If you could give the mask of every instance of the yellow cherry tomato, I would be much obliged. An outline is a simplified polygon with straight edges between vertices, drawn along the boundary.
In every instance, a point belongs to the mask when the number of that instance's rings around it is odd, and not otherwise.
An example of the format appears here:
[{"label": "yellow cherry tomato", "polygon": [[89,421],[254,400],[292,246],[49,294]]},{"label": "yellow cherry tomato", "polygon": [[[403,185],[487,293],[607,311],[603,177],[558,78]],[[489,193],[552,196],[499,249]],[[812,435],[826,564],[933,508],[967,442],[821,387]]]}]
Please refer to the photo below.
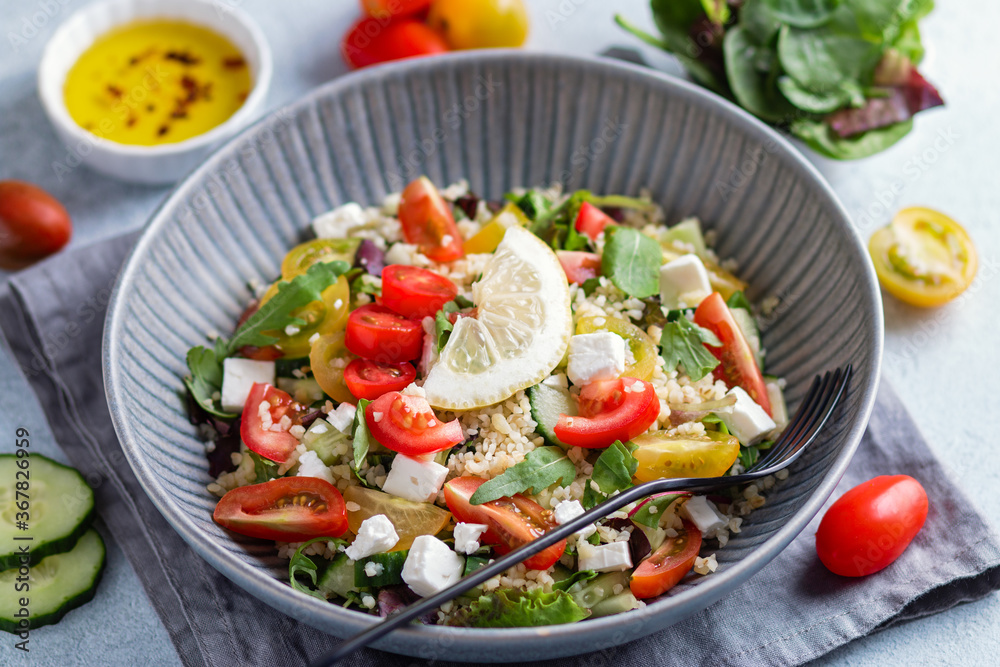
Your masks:
[{"label": "yellow cherry tomato", "polygon": [[309,355],[310,365],[313,375],[323,391],[334,400],[338,402],[348,402],[354,404],[356,400],[347,387],[344,378],[344,369],[355,356],[348,352],[344,342],[345,338],[344,331],[330,334],[322,335],[313,342]]},{"label": "yellow cherry tomato", "polygon": [[525,226],[531,223],[521,209],[515,203],[509,203],[464,244],[464,253],[469,254],[494,252],[502,240],[508,228],[518,225]]},{"label": "yellow cherry tomato", "polygon": [[526,40],[529,24],[528,14],[523,0],[433,0],[427,23],[443,35],[451,49],[461,49],[513,47],[521,46]]},{"label": "yellow cherry tomato", "polygon": [[577,323],[575,334],[584,334],[605,331],[615,333],[623,338],[627,344],[633,358],[632,363],[627,363],[623,376],[649,381],[655,369],[658,353],[656,344],[650,336],[637,326],[620,318],[604,317],[582,317]]},{"label": "yellow cherry tomato", "polygon": [[[312,347],[310,340],[316,334],[324,335],[343,331],[349,315],[349,305],[350,291],[348,281],[343,275],[334,284],[323,290],[320,301],[315,301],[297,310],[294,314],[306,323],[293,329],[265,332],[277,337],[276,347],[282,351],[287,358],[303,357],[309,355]],[[260,303],[262,308],[277,292],[277,288],[267,292]]]},{"label": "yellow cherry tomato", "polygon": [[634,477],[641,482],[652,481],[657,479],[690,477],[701,478],[722,476],[730,469],[739,455],[740,445],[737,437],[715,431],[707,431],[704,435],[696,436],[667,435],[662,432],[639,435],[630,442],[637,447],[632,453],[638,463]]},{"label": "yellow cherry tomato", "polygon": [[912,207],[899,211],[888,226],[875,232],[869,242],[869,251],[881,285],[893,296],[914,306],[925,307],[940,306],[955,298],[969,287],[975,278],[978,266],[977,252],[969,235],[958,223],[945,214],[928,208]]},{"label": "yellow cherry tomato", "polygon": [[356,252],[360,244],[360,239],[316,239],[297,246],[287,253],[281,267],[283,280],[290,281],[299,275],[306,273],[311,266],[320,261],[328,262],[338,260],[342,260],[353,266]]},{"label": "yellow cherry tomato", "polygon": [[422,535],[435,535],[443,530],[451,518],[450,512],[430,503],[415,502],[392,496],[386,493],[361,486],[350,486],[344,492],[344,500],[360,507],[353,511],[348,509],[348,522],[350,531],[357,535],[364,520],[380,514],[390,520],[400,540],[389,551],[396,551],[409,549],[415,538]]}]

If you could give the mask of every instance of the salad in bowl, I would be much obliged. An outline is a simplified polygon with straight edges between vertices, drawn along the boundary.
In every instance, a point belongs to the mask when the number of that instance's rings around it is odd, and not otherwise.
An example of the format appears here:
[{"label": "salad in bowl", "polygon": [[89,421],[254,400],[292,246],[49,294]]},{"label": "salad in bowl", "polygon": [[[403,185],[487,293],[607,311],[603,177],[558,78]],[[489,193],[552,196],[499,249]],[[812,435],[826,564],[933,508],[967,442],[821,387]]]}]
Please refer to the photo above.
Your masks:
[{"label": "salad in bowl", "polygon": [[[734,475],[753,465],[787,423],[782,380],[763,374],[766,359],[755,314],[766,313],[768,304],[751,305],[733,264],[719,259],[696,218],[666,226],[662,209],[648,198],[519,188],[495,203],[475,197],[464,182],[440,190],[422,177],[375,207],[348,203],[311,221],[315,238],[290,250],[274,283],[259,286],[231,335],[187,352],[192,418],[200,424],[214,480],[206,490],[219,497],[213,519],[235,533],[276,542],[277,553],[289,560],[289,584],[309,595],[383,616],[418,598],[430,595],[635,483],[663,478]],[[507,627],[569,623],[637,609],[688,577],[709,576],[717,567],[715,556],[783,473],[721,495],[665,494],[628,506],[439,608],[425,623],[478,627]]]}]

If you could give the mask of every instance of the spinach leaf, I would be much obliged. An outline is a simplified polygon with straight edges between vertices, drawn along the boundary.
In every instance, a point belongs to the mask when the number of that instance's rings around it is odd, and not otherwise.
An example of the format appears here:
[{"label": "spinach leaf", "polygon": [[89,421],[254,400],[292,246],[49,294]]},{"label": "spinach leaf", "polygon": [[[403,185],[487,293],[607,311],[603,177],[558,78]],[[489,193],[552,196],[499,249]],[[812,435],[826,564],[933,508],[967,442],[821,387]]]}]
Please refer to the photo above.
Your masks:
[{"label": "spinach leaf", "polygon": [[820,26],[829,21],[839,4],[839,0],[763,0],[774,15],[783,22],[796,27],[805,28],[812,28]]},{"label": "spinach leaf", "polygon": [[[703,85],[719,92],[726,92],[728,88],[723,71],[712,60],[713,52],[697,40],[704,31],[698,29],[702,23],[712,24],[702,0],[651,0],[651,7],[655,23],[662,34],[662,43],[666,50],[674,54],[691,74],[694,79]],[[627,29],[631,27],[619,19],[619,24]]]},{"label": "spinach leaf", "polygon": [[769,8],[767,0],[745,0],[739,11],[739,24],[748,34],[757,45],[771,45],[772,41],[776,36],[781,25],[780,21]]},{"label": "spinach leaf", "polygon": [[572,623],[582,620],[588,616],[588,612],[579,606],[568,593],[559,589],[545,593],[540,587],[529,591],[506,589],[500,589],[481,596],[470,604],[469,608],[461,611],[448,621],[449,625],[472,627],[528,627]]},{"label": "spinach leaf", "polygon": [[807,90],[789,76],[780,76],[777,81],[778,88],[784,97],[792,103],[797,108],[810,113],[826,113],[831,112],[844,106],[850,102],[851,96],[848,91],[839,89],[822,92],[815,92]]},{"label": "spinach leaf", "polygon": [[659,292],[659,270],[662,263],[662,253],[658,243],[635,229],[624,227],[616,229],[606,242],[602,258],[602,273],[610,279],[622,291],[637,298],[649,297]]},{"label": "spinach leaf", "polygon": [[705,346],[721,347],[721,343],[714,333],[695,324],[682,316],[673,321],[664,323],[661,336],[660,346],[666,369],[675,369],[679,364],[693,380],[699,380],[717,367],[720,362]]},{"label": "spinach leaf", "polygon": [[741,25],[728,30],[723,46],[727,74],[732,91],[739,104],[755,115],[765,120],[776,122],[781,122],[794,114],[795,110],[791,103],[780,93],[776,83],[780,68],[775,50],[765,47],[758,47],[748,32]]},{"label": "spinach leaf", "polygon": [[575,478],[577,472],[573,463],[561,448],[553,446],[538,447],[528,453],[523,461],[509,468],[502,474],[481,485],[470,498],[471,505],[478,505],[526,491],[530,489],[536,494],[543,489],[556,483],[568,486]]},{"label": "spinach leaf", "polygon": [[279,466],[276,462],[271,461],[253,452],[248,451],[244,454],[248,456],[254,461],[255,480],[253,484],[259,484],[267,482],[277,477],[277,470]]},{"label": "spinach leaf", "polygon": [[690,497],[691,493],[686,492],[667,494],[652,498],[645,503],[635,512],[629,517],[632,521],[651,528],[657,528],[661,518],[666,510],[677,500]]},{"label": "spinach leaf", "polygon": [[[629,447],[620,441],[616,441],[602,452],[594,464],[591,479],[586,485],[582,504],[588,510],[609,495],[633,487],[632,478],[637,468],[638,463],[632,455]],[[592,482],[597,486],[600,492],[595,491]]]},{"label": "spinach leaf", "polygon": [[359,471],[368,454],[371,443],[371,435],[368,428],[366,418],[366,409],[371,401],[364,399],[358,400],[354,423],[352,428],[353,438],[353,469],[358,479],[362,479],[359,473]]},{"label": "spinach leaf", "polygon": [[871,130],[849,138],[840,138],[825,122],[805,119],[792,122],[791,132],[820,154],[839,160],[850,160],[871,156],[893,145],[909,133],[913,125],[912,118],[902,122]]},{"label": "spinach leaf", "polygon": [[815,29],[805,29],[783,26],[778,39],[778,55],[782,68],[806,90],[822,93],[833,91],[845,91],[855,98],[859,98],[858,103],[863,103],[862,87],[870,82],[875,66],[881,54],[878,45],[863,38],[858,32],[856,27],[837,20]]},{"label": "spinach leaf", "polygon": [[302,543],[293,555],[289,562],[289,580],[292,588],[322,600],[326,600],[325,596],[320,592],[311,588],[300,581],[299,574],[307,577],[313,586],[317,586],[317,578],[318,568],[316,562],[311,558],[303,553],[304,549],[317,542],[332,542],[336,545],[345,544],[344,540],[331,537],[317,537]]}]

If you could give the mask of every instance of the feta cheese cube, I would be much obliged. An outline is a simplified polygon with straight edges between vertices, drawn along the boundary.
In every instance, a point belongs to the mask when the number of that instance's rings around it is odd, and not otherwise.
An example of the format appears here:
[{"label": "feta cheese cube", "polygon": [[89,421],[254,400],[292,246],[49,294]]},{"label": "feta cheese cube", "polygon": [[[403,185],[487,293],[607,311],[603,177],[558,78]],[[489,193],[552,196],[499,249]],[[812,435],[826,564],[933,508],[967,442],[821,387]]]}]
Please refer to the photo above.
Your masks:
[{"label": "feta cheese cube", "polygon": [[221,403],[223,410],[230,412],[239,412],[243,410],[245,404],[253,384],[258,383],[275,384],[275,361],[259,361],[232,357],[224,360],[223,364],[224,372],[221,394]]},{"label": "feta cheese cube", "polygon": [[[586,512],[579,501],[575,500],[564,500],[555,507],[553,513],[553,517],[557,524],[562,525]],[[580,542],[586,539],[596,531],[596,526],[591,524],[579,530],[572,535]]]},{"label": "feta cheese cube", "polygon": [[382,490],[386,493],[417,502],[431,502],[440,490],[448,473],[448,469],[444,466],[434,462],[397,454],[393,461]]},{"label": "feta cheese cube", "polygon": [[776,425],[773,419],[740,387],[735,387],[726,394],[736,397],[737,401],[730,412],[722,412],[716,413],[732,434],[745,446],[750,446],[775,429]]},{"label": "feta cheese cube", "polygon": [[472,554],[480,548],[479,537],[487,530],[488,526],[481,524],[458,522],[454,528],[455,549],[456,553]]},{"label": "feta cheese cube", "polygon": [[385,253],[384,262],[388,265],[394,264],[401,265],[412,265],[413,261],[412,258],[417,249],[416,245],[401,243],[393,243]]},{"label": "feta cheese cube", "polygon": [[367,225],[367,217],[363,208],[358,203],[350,202],[313,219],[312,224],[315,233],[318,239],[331,238],[346,238],[352,230]]},{"label": "feta cheese cube", "polygon": [[625,341],[621,336],[610,332],[598,332],[594,333],[574,335],[570,339],[567,372],[570,381],[577,385],[584,385],[594,381],[615,379],[623,373],[625,368]]},{"label": "feta cheese cube", "polygon": [[312,477],[322,479],[332,484],[336,484],[329,467],[324,464],[315,451],[307,451],[300,455],[298,461],[298,470],[295,476]]},{"label": "feta cheese cube", "polygon": [[419,596],[426,597],[434,594],[454,584],[461,578],[464,567],[465,559],[450,549],[445,543],[433,536],[422,535],[415,538],[404,563],[401,575],[404,582]]},{"label": "feta cheese cube", "polygon": [[691,522],[707,537],[713,536],[719,529],[728,525],[728,518],[721,514],[712,502],[704,496],[693,496],[685,502],[680,511],[680,515]]},{"label": "feta cheese cube", "polygon": [[578,546],[578,570],[593,570],[599,572],[622,571],[633,568],[632,560],[627,542],[616,542],[600,545],[592,545],[586,542],[580,542]]},{"label": "feta cheese cube", "polygon": [[356,561],[371,555],[388,551],[400,540],[391,521],[384,515],[379,514],[364,520],[355,539],[345,550],[346,555],[351,559]]},{"label": "feta cheese cube", "polygon": [[708,273],[704,265],[697,255],[688,254],[664,264],[660,269],[660,294],[662,306],[667,309],[696,306],[703,299],[711,294],[712,290]]},{"label": "feta cheese cube", "polygon": [[344,433],[350,434],[356,414],[356,406],[348,403],[341,403],[336,409],[332,411],[327,415],[326,420],[336,429]]}]

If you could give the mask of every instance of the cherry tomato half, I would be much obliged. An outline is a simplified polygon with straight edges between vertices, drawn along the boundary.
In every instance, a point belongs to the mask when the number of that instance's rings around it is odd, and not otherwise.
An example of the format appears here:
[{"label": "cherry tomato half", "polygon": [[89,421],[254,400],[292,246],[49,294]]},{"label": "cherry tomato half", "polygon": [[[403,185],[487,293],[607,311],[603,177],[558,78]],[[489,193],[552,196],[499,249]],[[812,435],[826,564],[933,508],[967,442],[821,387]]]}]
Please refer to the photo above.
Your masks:
[{"label": "cherry tomato half", "polygon": [[434,0],[427,22],[442,33],[451,47],[457,49],[516,47],[522,45],[527,37],[529,24],[528,13],[522,0],[477,0],[473,2],[466,0]]},{"label": "cherry tomato half", "polygon": [[816,547],[819,558],[829,570],[838,575],[856,577],[869,575],[885,568],[899,557],[924,525],[928,511],[928,499],[925,491],[918,481],[906,475],[876,477],[851,489],[831,505],[822,519],[816,535]]},{"label": "cherry tomato half", "polygon": [[[322,291],[320,300],[308,304],[292,313],[297,317],[301,318],[305,323],[300,326],[279,331],[265,332],[277,338],[274,346],[285,356],[291,358],[303,357],[310,354],[314,334],[325,335],[343,331],[348,317],[350,294],[349,284],[344,276],[340,276],[337,281]],[[266,308],[269,300],[279,294],[277,289],[267,291],[261,302],[261,308]]]},{"label": "cherry tomato half", "polygon": [[700,303],[694,315],[694,322],[714,333],[723,344],[721,348],[706,345],[707,349],[721,361],[715,372],[715,377],[724,381],[728,387],[740,386],[771,416],[772,410],[764,379],[753,352],[732,314],[719,292],[714,292]]},{"label": "cherry tomato half", "polygon": [[456,419],[450,422],[440,422],[429,403],[422,397],[390,392],[382,395],[367,406],[365,414],[367,425],[373,437],[386,448],[408,456],[416,456],[438,452],[463,442],[465,438],[460,422]]},{"label": "cherry tomato half", "polygon": [[339,537],[346,532],[348,525],[345,503],[339,491],[327,481],[318,478],[297,476],[278,478],[264,483],[238,487],[226,493],[216,506],[213,517],[219,525],[243,535],[269,540],[297,542],[319,537]]},{"label": "cherry tomato half", "polygon": [[444,53],[448,51],[447,43],[437,32],[421,21],[405,18],[392,20],[382,17],[365,17],[356,23],[343,38],[341,49],[344,60],[353,70],[381,63],[415,57]]},{"label": "cherry tomato half", "polygon": [[869,250],[881,285],[893,296],[914,306],[925,307],[940,306],[955,298],[971,285],[977,272],[978,258],[975,247],[966,231],[955,221],[946,215],[928,208],[913,207],[901,210],[893,219],[890,225],[875,232],[869,242]]},{"label": "cherry tomato half", "polygon": [[313,343],[309,356],[310,367],[317,382],[322,390],[334,400],[340,403],[346,402],[355,403],[355,398],[348,388],[345,381],[345,368],[353,357],[346,348],[344,331],[333,334],[323,335]]},{"label": "cherry tomato half", "polygon": [[560,250],[555,252],[567,278],[568,282],[582,285],[586,280],[598,277],[601,272],[601,256],[594,253],[579,251],[570,251]]},{"label": "cherry tomato half", "polygon": [[[536,539],[545,533],[557,527],[551,511],[545,509],[530,499],[520,494],[473,506],[470,500],[477,488],[487,481],[481,478],[468,476],[452,479],[444,485],[445,500],[454,517],[460,522],[475,523],[489,526],[481,539],[483,543],[495,545],[498,553],[506,553]],[[528,569],[547,570],[559,560],[565,549],[566,543],[564,539],[523,561]]]},{"label": "cherry tomato half", "polygon": [[[289,431],[290,427],[300,423],[301,416],[307,411],[307,407],[294,401],[289,394],[268,384],[254,383],[246,401],[241,419],[241,438],[248,448],[264,458],[280,463],[285,462],[300,442]],[[272,426],[278,426],[280,430],[272,430]]]},{"label": "cherry tomato half", "polygon": [[423,13],[430,7],[432,0],[360,0],[361,9],[365,14],[375,17],[383,17],[390,16],[394,17],[403,16],[409,16]]},{"label": "cherry tomato half", "polygon": [[677,584],[693,567],[701,547],[702,535],[695,525],[685,521],[682,530],[674,537],[668,537],[658,549],[639,564],[630,578],[630,588],[635,598],[648,599],[662,594]]},{"label": "cherry tomato half", "polygon": [[408,318],[419,320],[427,316],[433,317],[446,303],[456,298],[459,288],[450,280],[430,270],[404,265],[391,265],[385,267],[382,274],[382,305]]},{"label": "cherry tomato half", "polygon": [[43,190],[29,183],[18,181],[0,181],[0,268],[12,270],[22,268],[59,250],[70,240],[72,229],[70,217],[64,207],[53,197]]},{"label": "cherry tomato half", "polygon": [[345,261],[350,266],[354,264],[355,256],[362,240],[353,238],[343,239],[328,239],[316,239],[300,244],[287,253],[282,262],[282,279],[289,282],[299,275],[306,273],[313,264],[320,262]]},{"label": "cherry tomato half", "polygon": [[344,379],[352,395],[359,399],[374,400],[386,393],[399,391],[407,387],[416,377],[416,372],[412,364],[407,362],[396,364],[381,364],[365,359],[355,359],[344,369]]},{"label": "cherry tomato half", "polygon": [[568,445],[589,448],[605,448],[617,440],[625,442],[646,431],[657,419],[660,408],[659,401],[651,384],[639,379],[624,377],[619,379],[593,382],[585,386],[580,394],[579,416],[561,414],[554,430],[557,438]]},{"label": "cherry tomato half", "polygon": [[583,202],[579,210],[575,223],[576,230],[594,240],[602,233],[609,224],[614,225],[615,221],[600,209],[589,202]]},{"label": "cherry tomato half", "polygon": [[418,245],[422,253],[432,260],[438,262],[451,262],[464,256],[463,239],[457,227],[451,208],[431,181],[425,177],[421,177],[408,185],[403,191],[399,205],[398,214],[404,237],[408,243]]},{"label": "cherry tomato half", "polygon": [[670,435],[663,431],[634,436],[631,443],[637,447],[632,454],[638,463],[634,478],[643,482],[667,478],[679,478],[683,477],[702,478],[723,476],[732,466],[739,454],[740,444],[736,437],[716,431],[707,431],[701,435]]},{"label": "cherry tomato half", "polygon": [[366,305],[352,311],[347,321],[345,343],[349,351],[359,356],[385,364],[390,364],[413,360],[421,355],[423,344],[423,329],[420,323],[404,317],[384,307],[376,305]]}]

